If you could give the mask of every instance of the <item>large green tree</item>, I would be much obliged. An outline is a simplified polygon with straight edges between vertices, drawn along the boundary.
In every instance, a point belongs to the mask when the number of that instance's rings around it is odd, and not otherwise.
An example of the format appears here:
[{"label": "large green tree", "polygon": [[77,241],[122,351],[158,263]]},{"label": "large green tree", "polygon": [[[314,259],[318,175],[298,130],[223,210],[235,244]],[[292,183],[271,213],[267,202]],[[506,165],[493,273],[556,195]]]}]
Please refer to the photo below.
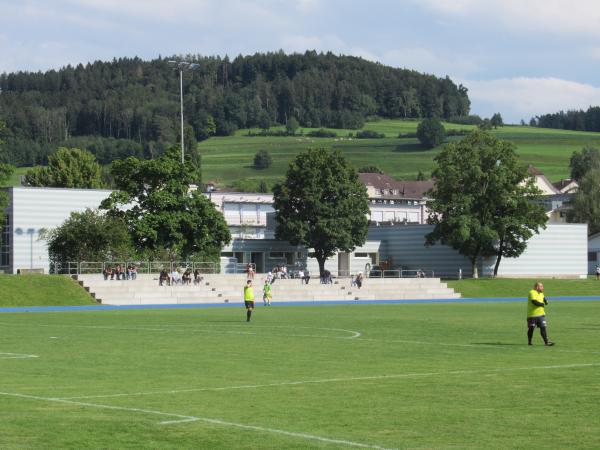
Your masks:
[{"label": "large green tree", "polygon": [[519,163],[514,145],[482,131],[476,131],[460,141],[446,145],[435,159],[436,167],[432,175],[437,181],[430,195],[434,199],[427,204],[431,212],[428,222],[436,227],[426,237],[426,246],[439,242],[452,247],[470,260],[474,277],[478,277],[477,264],[482,256],[497,256],[495,270],[496,274],[502,257],[516,257],[525,250],[527,241],[540,227],[544,227],[547,219],[542,206],[537,202],[539,193],[525,167]]},{"label": "large green tree", "polygon": [[189,185],[194,181],[195,167],[188,161],[182,165],[179,146],[172,146],[165,154],[153,160],[141,160],[132,157],[112,163],[112,174],[118,190],[102,203],[101,208],[108,210],[111,215],[123,218],[131,232],[134,244],[138,250],[149,252],[151,257],[167,253],[172,258],[190,258],[210,260],[216,260],[220,253],[222,246],[230,241],[231,236],[223,216],[199,190],[190,191]]},{"label": "large green tree", "polygon": [[595,167],[588,171],[579,182],[579,187],[572,203],[572,209],[569,211],[568,218],[569,222],[588,223],[588,231],[589,235],[600,232],[600,167]]},{"label": "large green tree", "polygon": [[131,238],[124,221],[120,218],[101,213],[96,210],[87,209],[82,212],[72,212],[70,216],[62,225],[46,232],[45,237],[48,242],[48,250],[51,261],[55,264],[63,264],[70,261],[101,261],[120,260],[124,261],[135,256]]},{"label": "large green tree", "polygon": [[75,148],[66,148],[62,147],[57,150],[57,152],[49,156],[47,166],[38,166],[31,169],[25,174],[25,181],[28,185],[44,187],[83,188],[99,188],[103,187],[102,174],[102,168],[97,162],[95,156],[88,151]]},{"label": "large green tree", "polygon": [[343,156],[339,150],[329,150],[318,148],[299,154],[290,164],[284,181],[274,187],[274,207],[277,212],[276,219],[277,223],[276,234],[278,239],[286,240],[295,245],[303,245],[313,250],[322,275],[326,259],[332,256],[338,251],[350,251],[365,243],[368,225],[367,215],[369,210],[366,188],[360,181],[356,171]]}]

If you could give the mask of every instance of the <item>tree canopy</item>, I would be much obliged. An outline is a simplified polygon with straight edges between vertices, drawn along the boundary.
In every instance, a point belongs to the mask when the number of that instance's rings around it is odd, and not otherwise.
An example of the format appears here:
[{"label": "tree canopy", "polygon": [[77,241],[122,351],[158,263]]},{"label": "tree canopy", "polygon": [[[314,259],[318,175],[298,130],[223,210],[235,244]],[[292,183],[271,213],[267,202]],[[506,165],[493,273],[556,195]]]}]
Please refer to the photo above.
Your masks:
[{"label": "tree canopy", "polygon": [[[6,186],[15,169],[14,166],[8,164],[0,163],[0,187]],[[3,229],[5,220],[4,210],[7,208],[9,200],[8,194],[5,192],[0,190],[0,230]],[[6,130],[4,122],[0,120],[0,149],[1,151],[4,143],[3,138]],[[0,233],[0,243],[2,238],[2,233]]]},{"label": "tree canopy", "polygon": [[134,245],[138,250],[148,252],[150,257],[166,255],[172,259],[181,258],[216,260],[220,253],[222,246],[229,242],[231,238],[229,230],[223,216],[199,190],[190,191],[190,186],[194,180],[195,169],[188,159],[182,165],[179,146],[173,146],[163,155],[158,158],[146,161],[131,157],[121,161],[115,161],[112,166],[112,174],[118,191],[112,193],[110,197],[102,203],[101,208],[108,210],[111,215],[122,218],[131,232]]},{"label": "tree canopy", "polygon": [[31,186],[46,187],[81,188],[99,188],[103,187],[102,176],[102,168],[97,162],[93,154],[87,151],[74,148],[59,148],[56,153],[48,157],[48,166],[38,166],[28,170],[25,176],[25,183]]},{"label": "tree canopy", "polygon": [[421,143],[423,145],[427,148],[433,148],[441,144],[446,139],[446,132],[444,127],[438,119],[431,118],[433,119],[426,119],[420,122],[417,128],[417,137]]},{"label": "tree canopy", "polygon": [[[199,141],[214,135],[230,135],[237,129],[257,127],[267,128],[274,123],[309,127],[360,128],[367,117],[374,115],[390,118],[450,117],[468,115],[470,104],[466,88],[447,77],[441,78],[408,70],[389,67],[357,57],[307,51],[302,54],[268,53],[237,57],[232,60],[228,57],[191,55],[185,59],[200,65],[198,69],[183,74],[184,118]],[[177,140],[179,132],[179,78],[168,61],[178,57],[173,56],[146,61],[138,58],[122,58],[107,62],[100,61],[43,72],[0,73],[0,108],[10,133],[7,150],[0,161],[21,165],[45,164],[47,156],[59,146],[76,146],[71,142],[74,137],[103,138],[102,155],[96,154],[101,163],[113,161],[106,150],[109,146],[122,158],[128,156],[150,158],[162,153]],[[80,147],[95,152],[91,147]]]},{"label": "tree canopy", "polygon": [[579,187],[572,202],[572,208],[568,214],[568,220],[572,222],[588,224],[588,233],[591,235],[600,232],[600,167],[597,166],[586,172],[579,182]]},{"label": "tree canopy", "polygon": [[539,192],[527,172],[527,168],[518,161],[514,145],[482,131],[475,131],[461,141],[447,144],[435,159],[436,167],[432,175],[437,181],[430,195],[434,200],[427,202],[431,212],[428,222],[436,227],[426,238],[426,246],[438,242],[450,246],[471,260],[473,275],[478,276],[477,264],[481,256],[497,256],[497,262],[494,271],[496,275],[502,257],[516,257],[526,249],[526,242],[540,227],[544,227],[547,220],[543,207],[537,203]]},{"label": "tree canopy", "polygon": [[600,167],[600,150],[590,146],[585,146],[581,152],[574,151],[570,159],[571,178],[580,181],[589,170]]},{"label": "tree canopy", "polygon": [[367,215],[369,211],[367,192],[356,171],[347,161],[339,150],[328,150],[318,147],[299,154],[290,164],[284,181],[274,187],[274,207],[276,211],[276,238],[289,241],[292,245],[302,245],[312,249],[319,264],[320,272],[323,273],[326,259],[332,256],[338,251],[348,252],[365,243],[368,225]]},{"label": "tree canopy", "polygon": [[60,226],[46,232],[45,238],[48,242],[48,250],[50,259],[53,264],[63,264],[70,261],[103,261],[118,260],[125,261],[135,256],[131,238],[126,225],[121,218],[110,216],[91,209],[87,209],[82,212],[72,212],[67,220]]}]

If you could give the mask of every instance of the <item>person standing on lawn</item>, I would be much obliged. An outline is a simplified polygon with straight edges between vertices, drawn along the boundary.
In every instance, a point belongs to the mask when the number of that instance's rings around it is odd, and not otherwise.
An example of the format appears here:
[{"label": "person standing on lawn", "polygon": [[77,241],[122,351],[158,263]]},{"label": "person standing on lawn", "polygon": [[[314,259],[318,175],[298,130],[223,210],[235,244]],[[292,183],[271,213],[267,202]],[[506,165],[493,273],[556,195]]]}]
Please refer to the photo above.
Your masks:
[{"label": "person standing on lawn", "polygon": [[248,323],[251,319],[252,312],[254,308],[254,289],[252,285],[252,279],[248,279],[244,288],[244,300],[246,311],[247,319]]},{"label": "person standing on lawn", "polygon": [[527,322],[528,330],[527,334],[528,340],[528,345],[532,345],[532,340],[535,328],[537,327],[540,329],[540,333],[546,346],[552,346],[556,344],[548,339],[546,330],[547,324],[545,317],[545,306],[549,305],[544,293],[544,287],[542,283],[536,282],[533,289],[529,291],[527,307]]},{"label": "person standing on lawn", "polygon": [[271,284],[267,281],[269,280],[265,279],[263,287],[263,302],[265,306],[270,306],[271,304],[272,295],[271,290]]}]

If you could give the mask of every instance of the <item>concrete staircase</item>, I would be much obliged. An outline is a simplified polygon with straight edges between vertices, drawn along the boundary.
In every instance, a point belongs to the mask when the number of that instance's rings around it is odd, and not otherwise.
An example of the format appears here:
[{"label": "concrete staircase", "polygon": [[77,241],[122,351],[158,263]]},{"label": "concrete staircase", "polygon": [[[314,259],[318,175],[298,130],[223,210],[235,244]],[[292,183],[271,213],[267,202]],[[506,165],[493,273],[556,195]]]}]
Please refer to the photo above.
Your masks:
[{"label": "concrete staircase", "polygon": [[[191,285],[159,286],[158,275],[140,274],[136,280],[104,280],[102,275],[78,275],[77,279],[101,304],[117,305],[232,303],[243,303],[243,287],[246,282],[246,275],[213,274],[206,275],[200,285]],[[349,278],[334,279],[334,284],[320,284],[318,280],[311,279],[309,285],[301,284],[299,279],[276,280],[272,287],[272,303],[301,301],[305,302],[363,300],[453,299],[460,298],[460,294],[456,293],[437,278],[369,278],[364,280],[362,288],[351,287]],[[262,287],[264,278],[257,274],[254,280],[254,289],[256,301],[262,304]]]}]

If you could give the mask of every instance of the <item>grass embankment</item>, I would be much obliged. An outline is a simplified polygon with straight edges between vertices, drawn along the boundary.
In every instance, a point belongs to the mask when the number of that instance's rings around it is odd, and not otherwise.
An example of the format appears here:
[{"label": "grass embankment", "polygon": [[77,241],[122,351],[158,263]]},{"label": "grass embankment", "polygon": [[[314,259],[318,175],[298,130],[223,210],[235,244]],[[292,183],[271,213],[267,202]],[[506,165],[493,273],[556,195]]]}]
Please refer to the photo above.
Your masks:
[{"label": "grass embankment", "polygon": [[[477,280],[473,279],[453,280],[448,280],[448,286],[461,293],[463,298],[491,298],[514,297],[526,297],[529,290],[531,290],[537,279],[486,278]],[[586,279],[539,279],[544,285],[545,293],[550,301],[553,297],[566,296],[596,296],[600,295],[600,281],[590,278]]]},{"label": "grass embankment", "polygon": [[78,284],[73,280],[65,276],[41,275],[32,274],[30,275],[0,275],[0,307],[41,306],[57,306],[88,305],[95,304],[93,298]]},{"label": "grass embankment", "polygon": [[[363,129],[376,131],[386,135],[381,139],[349,139],[348,135],[357,130],[334,130],[338,138],[307,138],[306,133],[314,129],[303,129],[303,136],[277,137],[247,136],[248,130],[239,130],[235,136],[212,138],[199,144],[203,166],[203,177],[205,181],[213,180],[222,185],[229,185],[241,179],[257,185],[260,180],[264,180],[270,185],[283,178],[290,161],[300,152],[312,147],[338,148],[357,168],[369,165],[378,166],[388,174],[398,179],[414,179],[419,171],[429,175],[434,167],[433,158],[441,151],[441,146],[430,150],[423,149],[416,138],[398,137],[399,133],[406,134],[415,133],[419,122],[411,120],[381,120],[366,123]],[[505,126],[491,132],[498,137],[514,143],[521,160],[542,170],[552,182],[569,176],[569,160],[574,150],[580,151],[585,145],[600,146],[600,133],[582,132],[564,130],[542,129],[523,126]],[[273,164],[269,169],[257,170],[252,167],[254,155],[260,150],[267,150],[273,158]],[[446,130],[469,130],[475,127],[445,123]],[[449,140],[460,139],[452,136]]]}]

